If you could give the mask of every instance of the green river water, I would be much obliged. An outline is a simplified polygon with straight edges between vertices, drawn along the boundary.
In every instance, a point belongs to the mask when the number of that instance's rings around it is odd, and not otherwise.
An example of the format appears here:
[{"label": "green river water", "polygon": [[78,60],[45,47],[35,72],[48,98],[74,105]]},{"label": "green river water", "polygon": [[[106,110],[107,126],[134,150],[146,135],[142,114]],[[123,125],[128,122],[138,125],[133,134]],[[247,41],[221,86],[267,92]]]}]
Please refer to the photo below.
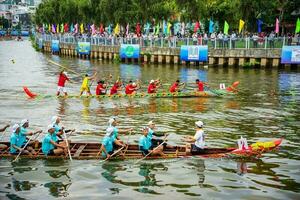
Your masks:
[{"label": "green river water", "polygon": [[[31,131],[40,128],[45,130],[53,115],[59,115],[65,127],[77,129],[76,135],[71,136],[71,140],[101,141],[109,116],[118,116],[121,128],[133,127],[135,131],[129,138],[130,143],[136,143],[140,135],[139,129],[150,120],[156,121],[157,130],[171,133],[168,139],[170,144],[182,145],[181,139],[183,135],[194,135],[194,121],[201,120],[205,123],[206,141],[208,147],[231,147],[236,145],[236,140],[242,136],[247,138],[249,143],[284,137],[281,147],[278,151],[267,153],[256,159],[208,159],[194,158],[163,160],[147,160],[133,166],[134,160],[99,163],[91,160],[76,160],[72,162],[67,160],[30,160],[22,159],[14,164],[8,159],[0,159],[0,199],[173,199],[300,199],[300,122],[300,70],[288,71],[276,69],[253,69],[210,67],[209,68],[161,65],[133,65],[108,63],[103,61],[83,60],[54,56],[37,52],[32,48],[30,42],[5,41],[0,43],[0,125],[18,123],[24,118],[29,118]],[[42,94],[55,94],[59,68],[48,63],[47,59],[63,64],[80,73],[98,71],[98,78],[111,73],[114,77],[121,76],[124,80],[141,79],[144,83],[159,76],[167,89],[169,83],[177,79],[190,83],[187,89],[189,89],[196,78],[206,79],[212,88],[218,88],[220,83],[230,84],[239,79],[239,94],[233,97],[217,98],[203,98],[151,99],[147,98],[133,99],[64,99],[48,98],[36,100],[27,99],[22,90],[22,86],[28,86],[32,91]],[[70,94],[78,94],[81,80],[76,74],[69,72],[74,82],[67,85]],[[8,129],[1,140],[8,140],[12,129]],[[125,141],[128,136],[120,136]],[[92,87],[94,94],[95,82]],[[142,90],[146,90],[145,83]]]}]

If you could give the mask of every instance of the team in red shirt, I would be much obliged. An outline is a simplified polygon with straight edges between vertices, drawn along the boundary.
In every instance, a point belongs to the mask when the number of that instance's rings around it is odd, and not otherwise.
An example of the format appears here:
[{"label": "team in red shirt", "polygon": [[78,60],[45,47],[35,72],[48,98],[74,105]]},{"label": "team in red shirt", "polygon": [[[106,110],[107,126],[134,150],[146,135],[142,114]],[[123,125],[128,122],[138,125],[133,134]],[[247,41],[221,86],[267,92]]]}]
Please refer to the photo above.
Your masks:
[{"label": "team in red shirt", "polygon": [[64,93],[65,95],[66,97],[67,95],[67,91],[65,87],[66,80],[67,81],[71,82],[70,81],[70,79],[68,77],[66,72],[65,71],[61,71],[59,75],[58,81],[57,96],[61,95],[60,94],[60,93]]}]

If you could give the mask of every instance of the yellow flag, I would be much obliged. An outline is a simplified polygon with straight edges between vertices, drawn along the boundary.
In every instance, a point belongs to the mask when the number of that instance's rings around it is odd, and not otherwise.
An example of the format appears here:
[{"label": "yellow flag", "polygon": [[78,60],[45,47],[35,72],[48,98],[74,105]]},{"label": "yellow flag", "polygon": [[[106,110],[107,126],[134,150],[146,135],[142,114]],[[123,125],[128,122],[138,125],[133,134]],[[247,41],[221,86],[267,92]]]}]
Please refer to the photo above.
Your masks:
[{"label": "yellow flag", "polygon": [[241,32],[244,26],[245,22],[244,21],[240,19],[239,22],[239,34]]},{"label": "yellow flag", "polygon": [[167,28],[167,34],[170,35],[171,33],[171,28],[172,24],[169,22],[168,21]]},{"label": "yellow flag", "polygon": [[56,33],[59,33],[59,23],[56,27]]},{"label": "yellow flag", "polygon": [[120,33],[120,27],[118,23],[117,22],[115,29],[114,28],[114,33],[115,35],[119,35]]},{"label": "yellow flag", "polygon": [[80,26],[80,32],[81,34],[84,33],[84,25],[82,23]]},{"label": "yellow flag", "polygon": [[51,24],[48,24],[48,31],[51,32]]}]

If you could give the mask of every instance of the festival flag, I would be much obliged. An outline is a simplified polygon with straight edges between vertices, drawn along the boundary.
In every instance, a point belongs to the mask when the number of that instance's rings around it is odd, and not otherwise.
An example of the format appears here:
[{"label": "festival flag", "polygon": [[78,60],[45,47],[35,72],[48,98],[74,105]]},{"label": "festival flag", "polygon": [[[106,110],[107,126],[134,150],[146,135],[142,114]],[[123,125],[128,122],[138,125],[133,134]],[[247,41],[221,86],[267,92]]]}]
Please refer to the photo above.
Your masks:
[{"label": "festival flag", "polygon": [[194,33],[198,32],[199,28],[200,30],[200,24],[198,20],[195,24],[194,29]]},{"label": "festival flag", "polygon": [[159,35],[160,31],[160,26],[159,22],[158,22],[155,28],[155,35]]},{"label": "festival flag", "polygon": [[167,24],[165,20],[163,20],[163,34],[166,35],[167,35]]},{"label": "festival flag", "polygon": [[148,21],[144,26],[144,33],[148,35],[149,33],[150,28],[150,24]]},{"label": "festival flag", "polygon": [[245,22],[244,21],[240,19],[239,22],[239,34],[241,32],[244,26]]},{"label": "festival flag", "polygon": [[181,24],[181,35],[184,36],[185,32],[185,23],[183,21]]},{"label": "festival flag", "polygon": [[107,32],[110,36],[112,32],[112,28],[110,23],[109,26],[107,28]]},{"label": "festival flag", "polygon": [[95,25],[93,23],[91,26],[92,35],[95,35],[96,33]]},{"label": "festival flag", "polygon": [[214,23],[211,19],[209,22],[209,33],[213,33],[214,31]]},{"label": "festival flag", "polygon": [[59,26],[61,25],[57,24],[56,27],[56,33],[59,33]]},{"label": "festival flag", "polygon": [[64,24],[62,23],[60,27],[60,32],[63,33],[64,33]]},{"label": "festival flag", "polygon": [[51,32],[51,28],[52,28],[50,23],[49,25],[48,23],[48,31]]},{"label": "festival flag", "polygon": [[74,31],[74,27],[73,22],[70,27],[70,32],[73,33]]},{"label": "festival flag", "polygon": [[257,22],[257,27],[258,33],[261,33],[261,27],[263,23],[264,22],[260,19],[258,19]]},{"label": "festival flag", "polygon": [[223,31],[225,35],[228,35],[229,25],[226,20],[225,22],[224,20],[224,31]]},{"label": "festival flag", "polygon": [[136,33],[138,37],[141,35],[141,29],[139,21],[136,26]]},{"label": "festival flag", "polygon": [[115,28],[114,29],[114,35],[119,35],[120,33],[120,27],[118,23],[117,23]]},{"label": "festival flag", "polygon": [[84,32],[84,26],[82,22],[80,25],[80,33],[83,34]]},{"label": "festival flag", "polygon": [[296,26],[295,33],[299,33],[300,31],[300,20],[298,17],[297,19]]},{"label": "festival flag", "polygon": [[78,33],[78,23],[75,24],[75,28],[74,32],[77,33]]},{"label": "festival flag", "polygon": [[129,35],[129,23],[127,23],[126,28],[126,36]]},{"label": "festival flag", "polygon": [[174,25],[174,35],[177,35],[180,31],[180,23],[178,22],[177,21]]},{"label": "festival flag", "polygon": [[275,29],[275,33],[279,33],[279,22],[278,18],[276,18]]},{"label": "festival flag", "polygon": [[167,24],[167,35],[171,35],[171,29],[172,25],[169,21]]}]

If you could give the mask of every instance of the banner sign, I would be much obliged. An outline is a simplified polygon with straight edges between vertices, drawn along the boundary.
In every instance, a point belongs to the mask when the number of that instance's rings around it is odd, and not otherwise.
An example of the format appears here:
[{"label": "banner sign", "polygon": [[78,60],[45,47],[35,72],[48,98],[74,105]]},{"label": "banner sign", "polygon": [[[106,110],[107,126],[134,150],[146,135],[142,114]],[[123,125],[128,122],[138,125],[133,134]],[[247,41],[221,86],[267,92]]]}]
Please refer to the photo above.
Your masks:
[{"label": "banner sign", "polygon": [[21,36],[29,36],[29,31],[21,31]]},{"label": "banner sign", "polygon": [[138,59],[140,56],[140,47],[139,45],[125,44],[121,44],[120,51],[120,56],[121,60],[123,58],[133,58]]},{"label": "banner sign", "polygon": [[52,40],[51,42],[51,46],[52,52],[59,52],[60,47],[59,46],[59,40]]},{"label": "banner sign", "polygon": [[43,40],[44,39],[40,38],[38,40],[38,48],[41,49],[43,48]]},{"label": "banner sign", "polygon": [[90,42],[78,42],[77,48],[77,52],[80,54],[82,54],[89,55],[91,50],[91,47]]},{"label": "banner sign", "polygon": [[192,45],[182,45],[180,51],[180,59],[183,61],[197,61],[206,62],[208,59],[208,46]]},{"label": "banner sign", "polygon": [[300,46],[283,46],[282,48],[281,59],[281,63],[284,64],[300,64]]}]

